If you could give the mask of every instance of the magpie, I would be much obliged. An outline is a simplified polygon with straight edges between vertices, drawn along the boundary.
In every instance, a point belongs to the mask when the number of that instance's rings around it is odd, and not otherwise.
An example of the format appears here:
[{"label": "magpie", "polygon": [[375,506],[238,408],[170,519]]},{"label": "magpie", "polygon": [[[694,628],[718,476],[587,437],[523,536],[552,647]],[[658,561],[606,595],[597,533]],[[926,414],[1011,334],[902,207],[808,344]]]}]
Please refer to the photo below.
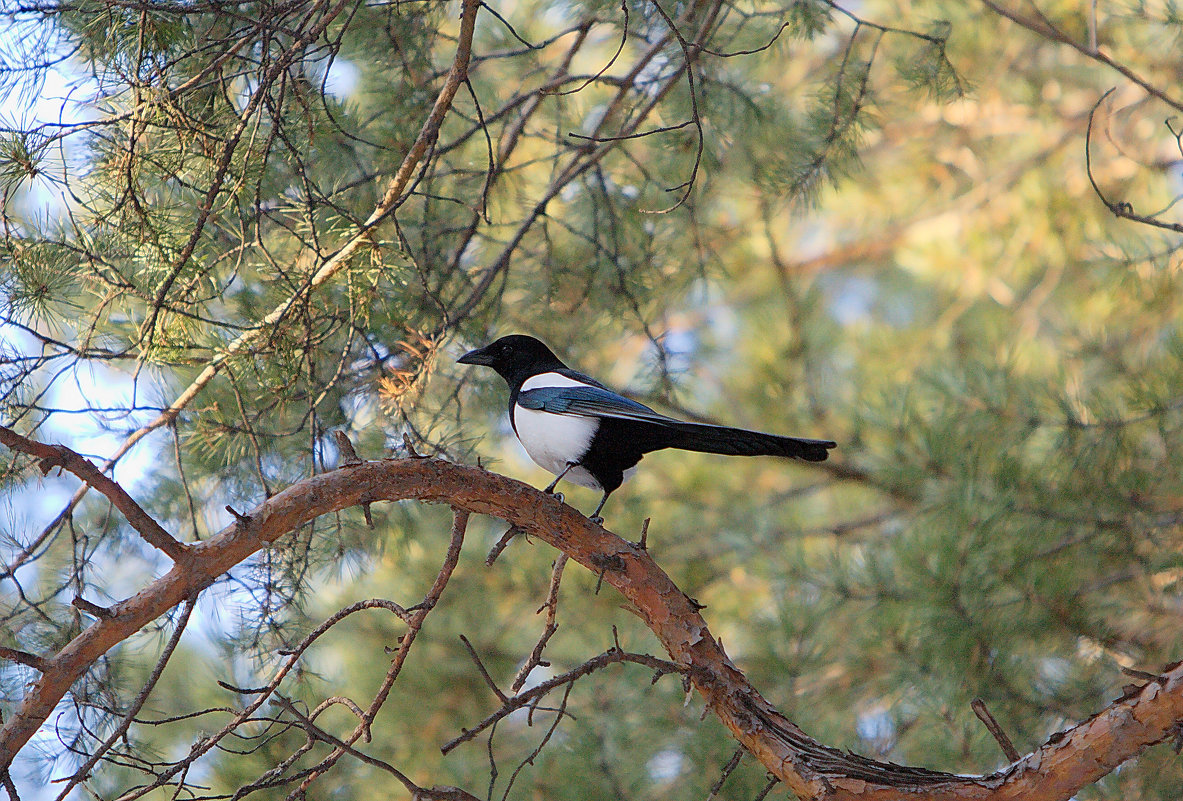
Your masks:
[{"label": "magpie", "polygon": [[642,404],[613,392],[594,379],[567,367],[543,342],[526,335],[509,335],[459,357],[460,364],[490,366],[508,383],[510,422],[519,441],[534,462],[557,476],[544,492],[552,493],[561,479],[604,493],[590,519],[601,524],[600,513],[609,495],[631,477],[644,453],[667,448],[727,455],[770,455],[822,462],[836,443],[832,441],[781,436],[736,428],[680,421],[660,414]]}]

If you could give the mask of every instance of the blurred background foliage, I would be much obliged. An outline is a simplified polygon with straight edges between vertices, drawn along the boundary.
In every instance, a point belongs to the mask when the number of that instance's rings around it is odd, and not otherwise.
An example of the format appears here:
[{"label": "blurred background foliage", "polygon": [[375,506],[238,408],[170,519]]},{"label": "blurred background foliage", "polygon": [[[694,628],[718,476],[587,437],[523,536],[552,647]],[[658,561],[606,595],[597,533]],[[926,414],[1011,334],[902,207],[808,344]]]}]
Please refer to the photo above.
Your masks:
[{"label": "blurred background foliage", "polygon": [[[456,50],[458,3],[145,3],[83,2],[4,8],[4,127],[0,140],[3,423],[106,460],[138,429],[152,428],[118,459],[114,475],[179,539],[204,539],[286,484],[337,464],[329,429],[345,430],[366,459],[399,453],[404,432],[425,452],[475,462],[541,486],[550,478],[528,461],[508,431],[503,384],[453,363],[463,350],[512,331],[539,335],[572,364],[669,413],[839,441],[832,461],[816,466],[659,452],[607,506],[607,526],[633,539],[647,517],[652,554],[691,597],[752,683],[815,738],[870,755],[960,773],[992,772],[1005,761],[969,706],[981,697],[1023,752],[1120,695],[1124,668],[1154,671],[1183,656],[1183,353],[1177,195],[1181,191],[1179,19],[1173,4],[1050,2],[1008,5],[944,2],[492,2],[480,11],[470,75],[406,198],[333,280],[309,293],[309,278],[369,214],[417,133]],[[370,596],[415,604],[440,568],[449,522],[444,510],[407,503],[375,508],[373,531],[354,510],[305,528],[206,591],[151,699],[134,727],[85,787],[113,799],[147,781],[140,758],[178,759],[246,700],[222,687],[264,685],[287,650],[338,609]],[[423,785],[452,784],[498,799],[554,721],[554,713],[519,714],[443,757],[439,748],[497,705],[458,637],[464,634],[504,688],[540,634],[554,551],[516,540],[491,569],[482,562],[505,525],[476,519],[458,568],[364,747]],[[736,745],[675,678],[617,664],[576,683],[555,734],[509,786],[509,798],[705,798]],[[136,593],[165,563],[97,496],[71,506],[72,478],[41,477],[27,460],[9,457],[4,475],[0,645],[46,654],[87,625],[72,597],[107,603]],[[172,630],[172,619],[118,647],[94,668],[20,758],[14,776],[24,798],[52,798],[135,697]],[[403,625],[378,609],[352,615],[317,642],[279,691],[311,708],[329,696],[372,697]],[[570,669],[614,644],[662,656],[649,632],[588,572],[567,566],[555,634],[536,680]],[[224,797],[265,777],[305,742],[298,730],[250,723],[183,775],[194,797]],[[1183,764],[1160,747],[1079,794],[1082,799],[1177,799],[1183,792]],[[391,776],[353,760],[315,780],[311,798],[403,794]],[[234,355],[169,426],[151,423],[242,332],[264,325],[262,338]],[[726,778],[719,798],[756,799],[768,780],[750,757]],[[0,709],[10,715],[33,672],[0,664]],[[252,797],[287,798],[320,747]],[[343,706],[317,720],[340,736],[356,722]],[[1116,217],[1095,191],[1153,223]],[[569,488],[568,502],[591,509],[593,492]],[[298,299],[278,321],[264,318],[292,296]]]}]

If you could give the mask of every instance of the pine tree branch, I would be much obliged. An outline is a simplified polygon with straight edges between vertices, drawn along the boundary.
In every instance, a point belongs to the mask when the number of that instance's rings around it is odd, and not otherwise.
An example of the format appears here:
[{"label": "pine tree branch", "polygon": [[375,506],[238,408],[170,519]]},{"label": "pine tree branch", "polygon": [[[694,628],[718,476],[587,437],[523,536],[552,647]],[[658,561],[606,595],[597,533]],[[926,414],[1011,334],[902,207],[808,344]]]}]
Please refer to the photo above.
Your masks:
[{"label": "pine tree branch", "polygon": [[[1046,744],[1003,771],[986,776],[964,776],[879,762],[818,743],[785,718],[754,689],[713,637],[695,605],[642,550],[594,524],[554,498],[517,481],[476,468],[425,458],[362,463],[305,479],[269,499],[212,538],[190,546],[188,559],[135,595],[111,607],[112,616],[95,621],[56,655],[43,660],[44,671],[0,731],[0,771],[46,720],[72,685],[100,656],[255,553],[321,515],[368,502],[407,500],[450,504],[458,510],[456,526],[462,527],[468,512],[496,516],[555,547],[597,574],[623,594],[659,639],[673,662],[686,672],[711,709],[748,751],[801,798],[831,801],[922,799],[969,801],[1049,801],[1065,799],[1149,747],[1173,736],[1183,715],[1183,665],[1175,665],[1145,685],[1137,687],[1088,720],[1049,739]],[[455,565],[458,533],[454,529],[448,564]]]},{"label": "pine tree branch", "polygon": [[0,442],[13,450],[24,453],[39,459],[39,467],[44,475],[56,467],[65,469],[106,496],[148,543],[162,551],[175,561],[185,559],[187,547],[179,542],[140,506],[121,486],[102,472],[92,463],[74,451],[62,445],[50,445],[23,437],[8,427],[0,425]]},{"label": "pine tree branch", "polygon": [[40,671],[44,669],[45,663],[42,658],[30,653],[17,649],[0,646],[0,659],[9,661],[19,663]]},{"label": "pine tree branch", "polygon": [[1037,9],[1038,19],[1033,19],[990,0],[981,0],[982,4],[996,14],[1050,41],[1068,46],[1085,56],[1116,71],[1154,97],[1178,111],[1183,111],[1183,101],[1172,97],[1165,92],[1121,62],[1116,60],[1099,48],[1078,42],[1058,28]]},{"label": "pine tree branch", "polygon": [[[649,95],[643,104],[628,114],[620,129],[612,137],[606,134],[610,127],[620,121],[627,99],[643,73],[664,56],[667,46],[675,39],[668,25],[665,33],[655,38],[643,54],[635,60],[627,73],[618,79],[617,92],[607,101],[595,127],[585,138],[589,143],[587,148],[580,149],[554,177],[526,217],[507,240],[499,253],[479,275],[464,298],[458,302],[448,322],[452,327],[472,314],[498,278],[506,271],[526,234],[545,213],[547,206],[566,186],[601,162],[609,153],[619,148],[621,142],[635,136],[665,98],[681,81],[683,71],[689,68],[689,63],[684,61],[672,71],[663,84]],[[703,19],[691,41],[696,50],[702,48],[723,5],[722,0],[714,0],[705,6],[701,1],[685,4],[674,26],[688,25],[693,19]],[[457,266],[463,251],[457,248],[453,268]]]},{"label": "pine tree branch", "polygon": [[630,653],[615,647],[586,661],[573,669],[552,677],[512,697],[501,697],[502,705],[477,724],[442,745],[440,749],[445,756],[462,743],[468,742],[514,712],[533,705],[556,688],[572,684],[579,679],[613,664],[627,663],[643,665],[657,671],[656,676],[672,673],[683,673],[684,667],[644,654]]},{"label": "pine tree branch", "polygon": [[288,699],[280,699],[279,704],[299,721],[299,725],[306,733],[310,742],[317,741],[328,744],[360,761],[385,771],[395,777],[410,793],[414,801],[433,799],[461,801],[480,801],[480,799],[459,788],[448,786],[420,787],[390,763],[360,751],[317,726],[314,722],[315,715],[304,715]]},{"label": "pine tree branch", "polygon": [[123,739],[151,694],[180,641],[189,621],[196,602],[196,598],[190,598],[184,604],[173,631],[149,677],[130,706],[124,713],[119,723],[103,742],[75,772],[69,779],[66,787],[59,793],[58,800],[60,801],[69,795],[70,791],[89,776],[90,772],[111,749],[118,742]]},{"label": "pine tree branch", "polygon": [[[238,123],[226,138],[217,162],[215,173],[197,209],[197,215],[188,237],[173,263],[168,274],[160,284],[151,303],[151,311],[141,327],[141,340],[147,340],[146,350],[154,340],[156,323],[173,285],[195,252],[230,170],[232,158],[256,111],[264,101],[277,79],[302,54],[304,46],[316,40],[349,4],[342,0],[326,10],[323,15],[300,34],[296,40],[286,47],[283,53],[259,79],[257,88],[240,114]],[[317,3],[304,14],[309,22],[320,9],[321,3]],[[132,154],[128,152],[129,164]]]}]

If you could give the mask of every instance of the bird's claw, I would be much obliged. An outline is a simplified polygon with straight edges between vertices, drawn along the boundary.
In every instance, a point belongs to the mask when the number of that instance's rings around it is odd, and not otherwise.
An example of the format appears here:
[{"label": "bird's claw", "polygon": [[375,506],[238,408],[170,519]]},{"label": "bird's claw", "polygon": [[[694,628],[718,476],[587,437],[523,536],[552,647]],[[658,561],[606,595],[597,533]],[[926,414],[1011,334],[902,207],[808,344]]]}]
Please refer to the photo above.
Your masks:
[{"label": "bird's claw", "polygon": [[594,516],[588,517],[589,521],[597,525],[603,525],[604,520],[602,516],[596,515],[592,515]]}]

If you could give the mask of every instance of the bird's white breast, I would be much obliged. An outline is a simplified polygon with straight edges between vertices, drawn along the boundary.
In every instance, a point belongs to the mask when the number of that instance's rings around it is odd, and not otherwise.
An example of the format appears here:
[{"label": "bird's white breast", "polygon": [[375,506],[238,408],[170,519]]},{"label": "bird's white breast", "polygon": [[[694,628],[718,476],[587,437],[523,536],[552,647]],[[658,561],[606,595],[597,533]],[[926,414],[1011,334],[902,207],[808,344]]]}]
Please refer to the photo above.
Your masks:
[{"label": "bird's white breast", "polygon": [[[527,453],[536,464],[557,475],[566,470],[569,462],[578,462],[587,451],[599,426],[597,418],[574,415],[564,415],[527,409],[515,404],[514,411],[514,425],[517,436]],[[557,373],[544,373],[530,378],[521,386],[521,391],[549,387],[587,386],[582,383]],[[567,472],[564,478],[578,485],[596,489],[602,489],[593,476],[582,467],[574,467]]]}]

